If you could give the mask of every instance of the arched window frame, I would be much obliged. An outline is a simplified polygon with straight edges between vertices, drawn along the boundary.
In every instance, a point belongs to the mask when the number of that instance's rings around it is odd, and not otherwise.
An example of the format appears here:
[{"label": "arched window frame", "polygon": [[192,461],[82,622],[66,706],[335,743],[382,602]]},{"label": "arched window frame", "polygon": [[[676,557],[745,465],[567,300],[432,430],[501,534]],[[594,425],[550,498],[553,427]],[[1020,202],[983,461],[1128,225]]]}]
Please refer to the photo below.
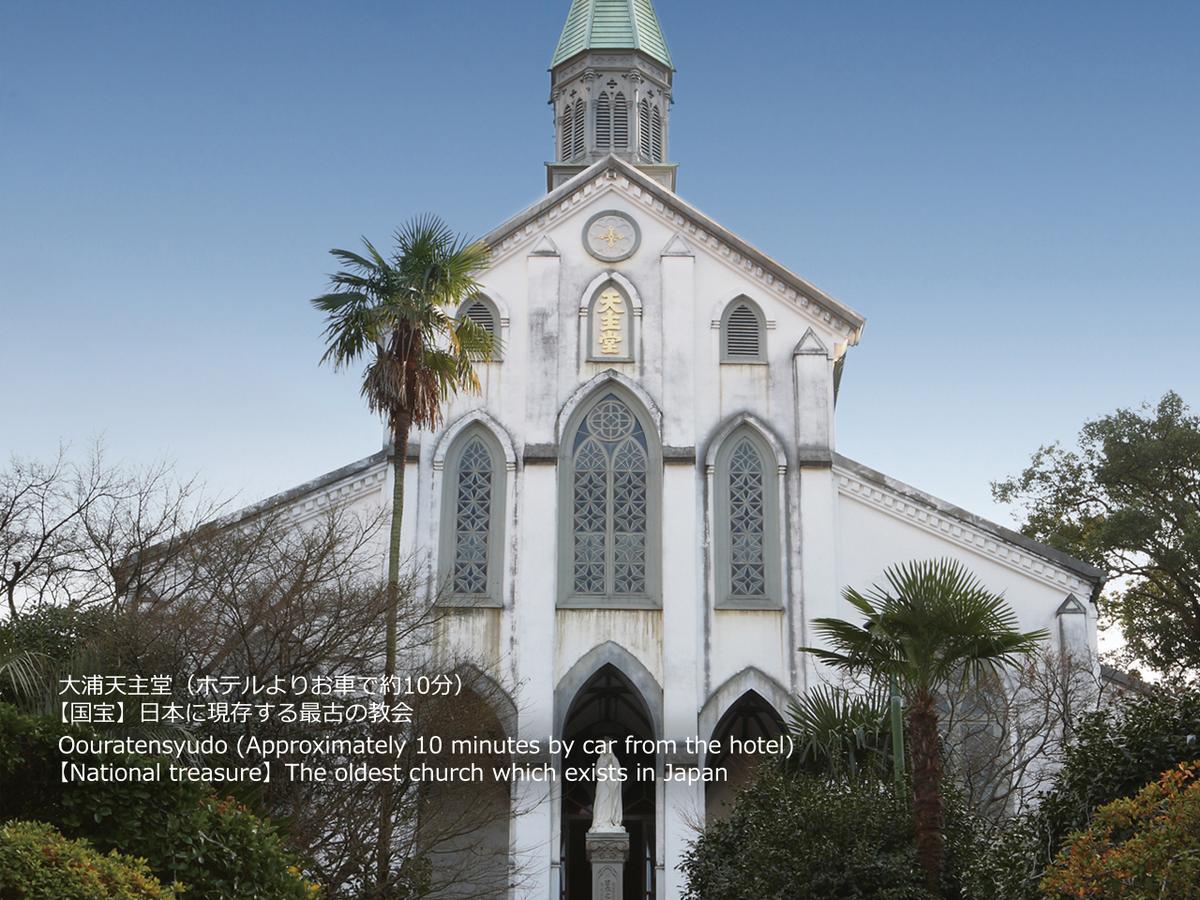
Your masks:
[{"label": "arched window frame", "polygon": [[[758,428],[744,420],[721,438],[711,461],[712,487],[714,599],[715,608],[738,609],[782,609],[784,605],[783,540],[784,527],[782,513],[785,506],[784,490],[786,466],[780,461],[779,452]],[[763,560],[765,590],[759,595],[734,594],[732,587],[732,534],[731,465],[733,454],[744,440],[749,442],[758,455],[762,471]]]},{"label": "arched window frame", "polygon": [[468,315],[472,306],[477,304],[482,306],[488,311],[491,321],[490,332],[493,338],[493,345],[491,354],[484,362],[500,362],[503,357],[502,317],[496,303],[489,297],[483,294],[476,294],[465,301],[461,304],[456,314],[458,318]]},{"label": "arched window frame", "polygon": [[[720,362],[732,364],[765,364],[767,360],[766,334],[767,330],[765,317],[759,305],[747,296],[740,295],[727,304],[722,314],[720,322]],[[754,316],[757,324],[758,351],[756,355],[731,354],[729,346],[729,325],[732,315],[740,308],[748,309]]]},{"label": "arched window frame", "polygon": [[[445,455],[443,466],[443,481],[438,566],[443,601],[449,605],[480,607],[502,607],[502,600],[508,463],[502,446],[490,429],[477,421],[464,428],[455,436]],[[484,592],[466,593],[457,590],[455,582],[459,525],[458,494],[464,453],[477,439],[488,451],[491,468],[491,490],[489,495],[486,586]]]},{"label": "arched window frame", "polygon": [[[559,481],[558,490],[558,606],[572,608],[606,608],[629,609],[661,607],[662,499],[662,453],[659,432],[646,408],[632,392],[616,381],[607,381],[591,392],[570,414],[560,440],[558,466]],[[646,438],[646,502],[645,591],[641,594],[582,594],[575,591],[575,557],[574,512],[576,467],[574,446],[581,426],[594,408],[609,396],[615,396],[633,413]],[[611,583],[614,572],[612,541],[606,547],[606,582]],[[606,507],[606,518],[611,519],[612,508]]]},{"label": "arched window frame", "polygon": [[[596,363],[620,363],[633,362],[636,357],[636,320],[641,316],[641,307],[639,299],[630,288],[613,274],[608,276],[591,290],[586,303],[586,321],[585,336],[588,361]],[[602,293],[609,289],[614,289],[621,295],[624,302],[623,326],[624,331],[622,353],[618,355],[607,355],[599,352],[597,346],[596,321],[596,306]]]}]

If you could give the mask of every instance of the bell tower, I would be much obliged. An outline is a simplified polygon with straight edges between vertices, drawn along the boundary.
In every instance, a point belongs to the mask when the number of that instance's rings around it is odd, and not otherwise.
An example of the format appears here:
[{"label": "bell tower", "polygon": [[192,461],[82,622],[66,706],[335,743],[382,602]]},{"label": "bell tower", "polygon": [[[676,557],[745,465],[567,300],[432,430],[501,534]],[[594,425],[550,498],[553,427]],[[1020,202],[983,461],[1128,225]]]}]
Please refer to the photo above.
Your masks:
[{"label": "bell tower", "polygon": [[671,89],[674,67],[652,0],[573,0],[551,64],[551,102],[555,124],[555,161],[548,164],[547,188],[551,191],[611,152],[630,162],[670,190],[675,190],[677,164],[668,162]]}]

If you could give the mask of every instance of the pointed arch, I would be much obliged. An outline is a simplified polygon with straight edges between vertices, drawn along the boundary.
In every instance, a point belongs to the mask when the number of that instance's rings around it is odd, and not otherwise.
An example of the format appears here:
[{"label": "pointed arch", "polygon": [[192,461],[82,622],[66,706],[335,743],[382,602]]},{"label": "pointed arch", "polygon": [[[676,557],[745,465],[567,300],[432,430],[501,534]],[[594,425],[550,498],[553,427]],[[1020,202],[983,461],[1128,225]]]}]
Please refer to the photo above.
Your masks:
[{"label": "pointed arch", "polygon": [[559,513],[558,517],[559,605],[568,607],[657,608],[661,602],[661,537],[662,459],[658,420],[620,380],[609,376],[576,403],[566,418],[559,443]]},{"label": "pointed arch", "polygon": [[554,735],[562,735],[565,721],[572,705],[585,685],[598,673],[607,666],[611,666],[629,683],[643,703],[653,725],[654,735],[659,737],[663,732],[663,690],[656,678],[640,660],[623,647],[611,640],[594,647],[578,659],[560,679],[555,689],[554,712]]},{"label": "pointed arch", "polygon": [[[711,693],[700,710],[698,727],[701,738],[711,739],[721,721],[743,696],[751,692],[760,697],[771,707],[782,723],[791,698],[789,693],[779,681],[756,667],[748,666],[730,677]],[[699,763],[705,764],[703,757]]]},{"label": "pointed arch", "polygon": [[501,447],[506,468],[510,471],[515,469],[517,456],[512,438],[507,429],[486,410],[478,409],[468,412],[453,422],[442,431],[436,442],[432,457],[433,469],[438,472],[444,468],[447,451],[464,430],[476,424],[488,431]]},{"label": "pointed arch", "polygon": [[712,512],[712,570],[714,574],[714,603],[717,608],[780,609],[784,604],[783,512],[786,508],[785,482],[786,460],[781,442],[766,427],[744,412],[727,424],[710,443],[706,457]]},{"label": "pointed arch", "polygon": [[438,564],[442,592],[450,603],[475,606],[502,606],[504,541],[511,444],[506,448],[484,421],[485,414],[475,413],[468,421],[460,420],[448,440],[444,439],[434,453],[441,453],[442,487]]},{"label": "pointed arch", "polygon": [[502,320],[499,309],[491,297],[483,293],[477,293],[463,302],[456,313],[456,317],[469,319],[489,334],[492,339],[492,348],[486,359],[480,361],[497,362],[502,361],[503,347],[503,337],[501,331]]},{"label": "pointed arch", "polygon": [[556,438],[561,446],[568,423],[576,416],[581,405],[590,399],[598,391],[606,385],[614,385],[629,393],[648,415],[656,437],[661,434],[663,415],[657,403],[638,382],[615,370],[607,370],[597,375],[575,390],[564,404],[558,415],[556,423]]},{"label": "pointed arch", "polygon": [[[642,314],[642,301],[636,288],[630,280],[618,271],[608,271],[592,279],[581,298],[580,313],[586,325],[582,335],[589,360],[601,362],[632,362],[637,356],[635,322]],[[610,323],[614,326],[611,330],[601,328]],[[603,309],[596,309],[600,303],[606,304]],[[617,298],[612,298],[612,292],[618,294]]]},{"label": "pointed arch", "polygon": [[471,691],[482,699],[500,723],[507,737],[515,737],[518,732],[518,709],[509,692],[494,678],[472,663],[460,663],[447,673],[448,676],[461,682],[463,689]]},{"label": "pointed arch", "polygon": [[731,363],[747,363],[766,362],[766,320],[761,308],[756,302],[744,295],[739,295],[726,306],[720,321],[720,343],[721,361]]},{"label": "pointed arch", "polygon": [[734,431],[743,426],[754,429],[769,447],[781,474],[786,471],[788,464],[785,446],[768,423],[749,412],[740,412],[722,423],[714,435],[709,439],[705,456],[706,466],[711,469],[716,463],[716,453]]}]

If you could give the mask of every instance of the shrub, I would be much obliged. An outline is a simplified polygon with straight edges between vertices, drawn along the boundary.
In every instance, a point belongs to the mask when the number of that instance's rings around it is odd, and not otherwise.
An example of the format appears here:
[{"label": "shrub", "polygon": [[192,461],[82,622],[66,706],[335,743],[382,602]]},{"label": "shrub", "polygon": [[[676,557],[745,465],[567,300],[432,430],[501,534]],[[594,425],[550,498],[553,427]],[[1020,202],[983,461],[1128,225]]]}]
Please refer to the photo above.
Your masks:
[{"label": "shrub", "polygon": [[1117,800],[1098,809],[1089,829],[1074,834],[1043,880],[1042,889],[1048,897],[1157,898],[1164,900],[1186,900],[1197,896],[1200,880],[1200,762],[1193,762],[1165,772],[1160,779],[1131,797]]},{"label": "shrub", "polygon": [[[154,874],[165,881],[186,883],[188,900],[205,900],[241,896],[271,897],[281,899],[312,897],[317,888],[300,875],[299,861],[287,850],[276,827],[238,803],[216,797],[208,785],[186,781],[61,783],[57,743],[63,728],[51,719],[23,714],[0,703],[0,818],[38,819],[52,823],[70,837],[87,839],[102,851],[115,850],[145,858]],[[145,764],[144,758],[93,755],[72,758],[90,765]]]},{"label": "shrub", "polygon": [[1043,896],[1039,885],[1047,870],[1072,833],[1088,827],[1097,808],[1135,793],[1158,778],[1160,773],[1194,757],[1196,750],[1188,745],[1188,735],[1200,734],[1200,688],[1176,684],[1157,687],[1148,694],[1131,694],[1120,697],[1112,705],[1081,718],[1066,749],[1063,765],[1040,805],[1029,814],[1001,824],[986,840],[986,848],[977,856],[966,876],[972,900],[1032,900]]},{"label": "shrub", "polygon": [[69,840],[50,825],[38,822],[12,821],[0,827],[0,896],[52,900],[163,900],[178,896],[178,884],[166,889],[151,873],[144,861],[112,852],[104,856],[82,840]]},{"label": "shrub", "polygon": [[932,896],[925,889],[914,851],[911,811],[906,801],[897,798],[887,783],[873,780],[831,779],[806,775],[790,776],[765,768],[755,783],[742,793],[728,818],[712,824],[688,850],[680,867],[687,879],[688,900],[848,900],[855,897],[882,900],[926,900]]}]

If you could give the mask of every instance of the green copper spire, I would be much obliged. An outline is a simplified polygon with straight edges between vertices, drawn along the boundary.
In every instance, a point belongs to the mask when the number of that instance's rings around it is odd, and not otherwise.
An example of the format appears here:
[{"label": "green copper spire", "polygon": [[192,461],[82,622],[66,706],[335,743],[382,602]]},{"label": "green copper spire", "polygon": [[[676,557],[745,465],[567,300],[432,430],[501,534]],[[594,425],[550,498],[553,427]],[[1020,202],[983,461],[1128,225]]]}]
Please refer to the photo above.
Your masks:
[{"label": "green copper spire", "polygon": [[640,50],[673,70],[670,53],[651,0],[573,0],[566,22],[551,63],[551,69],[578,53],[590,49],[615,49]]}]

